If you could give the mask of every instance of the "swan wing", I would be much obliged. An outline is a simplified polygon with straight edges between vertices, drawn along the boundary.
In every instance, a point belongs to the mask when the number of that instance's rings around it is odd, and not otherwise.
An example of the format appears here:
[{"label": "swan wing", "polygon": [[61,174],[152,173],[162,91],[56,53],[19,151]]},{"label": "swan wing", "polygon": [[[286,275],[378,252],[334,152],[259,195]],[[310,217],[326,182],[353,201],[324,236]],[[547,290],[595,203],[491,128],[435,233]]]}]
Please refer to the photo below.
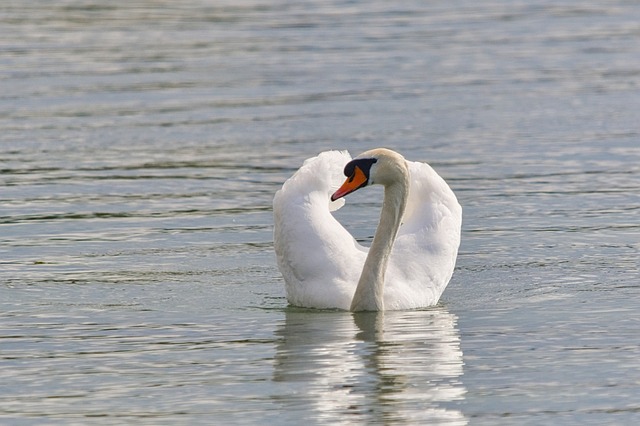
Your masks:
[{"label": "swan wing", "polygon": [[274,229],[274,244],[278,265],[284,279],[287,298],[290,303],[297,306],[320,308],[335,308],[348,309],[365,259],[367,250],[358,244],[353,237],[330,213],[345,204],[344,198],[331,203],[330,196],[340,185],[344,177],[342,172],[345,164],[352,159],[346,151],[327,151],[305,161],[303,165],[283,186],[276,194],[273,201]]},{"label": "swan wing", "polygon": [[444,180],[426,163],[408,161],[410,176],[410,188],[405,214],[394,245],[385,279],[385,308],[390,309],[403,309],[430,306],[436,304],[453,274],[460,240],[462,209],[453,192]]}]

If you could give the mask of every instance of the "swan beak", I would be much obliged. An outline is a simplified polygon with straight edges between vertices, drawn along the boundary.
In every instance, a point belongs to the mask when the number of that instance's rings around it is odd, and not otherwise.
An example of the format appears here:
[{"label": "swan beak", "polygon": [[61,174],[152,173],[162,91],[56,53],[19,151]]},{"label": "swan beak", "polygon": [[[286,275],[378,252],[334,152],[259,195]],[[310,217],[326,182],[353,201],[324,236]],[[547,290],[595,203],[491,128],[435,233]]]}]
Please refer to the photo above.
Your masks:
[{"label": "swan beak", "polygon": [[346,179],[342,186],[331,196],[331,201],[335,201],[364,186],[368,183],[368,178],[365,174],[360,168],[361,167],[355,166],[354,170],[352,175]]}]

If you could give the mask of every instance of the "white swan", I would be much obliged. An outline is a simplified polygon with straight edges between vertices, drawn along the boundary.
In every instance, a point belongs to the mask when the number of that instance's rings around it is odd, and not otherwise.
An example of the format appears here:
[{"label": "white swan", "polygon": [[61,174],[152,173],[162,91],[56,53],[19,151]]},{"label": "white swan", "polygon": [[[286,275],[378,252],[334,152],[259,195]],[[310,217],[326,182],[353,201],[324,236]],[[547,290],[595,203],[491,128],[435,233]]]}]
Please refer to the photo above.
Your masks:
[{"label": "white swan", "polygon": [[[284,278],[287,297],[290,304],[303,307],[348,309],[355,311],[399,310],[431,306],[437,303],[452,275],[460,240],[462,210],[453,192],[442,178],[426,163],[406,161],[401,155],[391,150],[379,148],[365,152],[352,160],[347,152],[328,151],[306,161],[275,195],[273,203],[274,225],[274,244],[279,268]],[[362,247],[330,213],[344,204],[344,195],[371,184],[384,185],[384,197],[379,224],[370,248]],[[339,187],[343,170],[348,179]]]}]

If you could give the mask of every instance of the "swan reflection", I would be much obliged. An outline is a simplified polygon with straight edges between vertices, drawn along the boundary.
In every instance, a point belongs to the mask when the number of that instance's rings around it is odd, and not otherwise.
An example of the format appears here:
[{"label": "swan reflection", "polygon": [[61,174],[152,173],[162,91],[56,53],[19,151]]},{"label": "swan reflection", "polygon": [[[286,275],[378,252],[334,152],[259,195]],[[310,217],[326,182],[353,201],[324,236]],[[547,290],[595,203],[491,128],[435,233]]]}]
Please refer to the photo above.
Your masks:
[{"label": "swan reflection", "polygon": [[465,389],[460,379],[463,373],[463,362],[455,316],[441,306],[430,310],[414,311],[390,311],[375,313],[326,312],[290,309],[286,313],[286,320],[276,333],[280,338],[276,351],[274,381],[283,384],[283,390],[277,398],[285,410],[301,412],[301,418],[315,419],[337,423],[431,423],[466,424],[467,421],[454,402],[464,399]]}]

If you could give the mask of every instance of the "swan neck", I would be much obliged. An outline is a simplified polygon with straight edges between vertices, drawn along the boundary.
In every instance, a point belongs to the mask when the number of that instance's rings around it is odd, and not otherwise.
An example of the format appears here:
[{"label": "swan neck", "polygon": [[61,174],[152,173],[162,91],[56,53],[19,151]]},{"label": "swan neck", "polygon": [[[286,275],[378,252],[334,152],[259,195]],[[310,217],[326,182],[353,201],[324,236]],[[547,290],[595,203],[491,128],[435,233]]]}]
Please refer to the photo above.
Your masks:
[{"label": "swan neck", "polygon": [[408,173],[400,180],[384,187],[384,198],[379,223],[362,271],[351,306],[351,311],[384,311],[383,295],[384,289],[384,278],[390,254],[406,207],[409,185]]}]

